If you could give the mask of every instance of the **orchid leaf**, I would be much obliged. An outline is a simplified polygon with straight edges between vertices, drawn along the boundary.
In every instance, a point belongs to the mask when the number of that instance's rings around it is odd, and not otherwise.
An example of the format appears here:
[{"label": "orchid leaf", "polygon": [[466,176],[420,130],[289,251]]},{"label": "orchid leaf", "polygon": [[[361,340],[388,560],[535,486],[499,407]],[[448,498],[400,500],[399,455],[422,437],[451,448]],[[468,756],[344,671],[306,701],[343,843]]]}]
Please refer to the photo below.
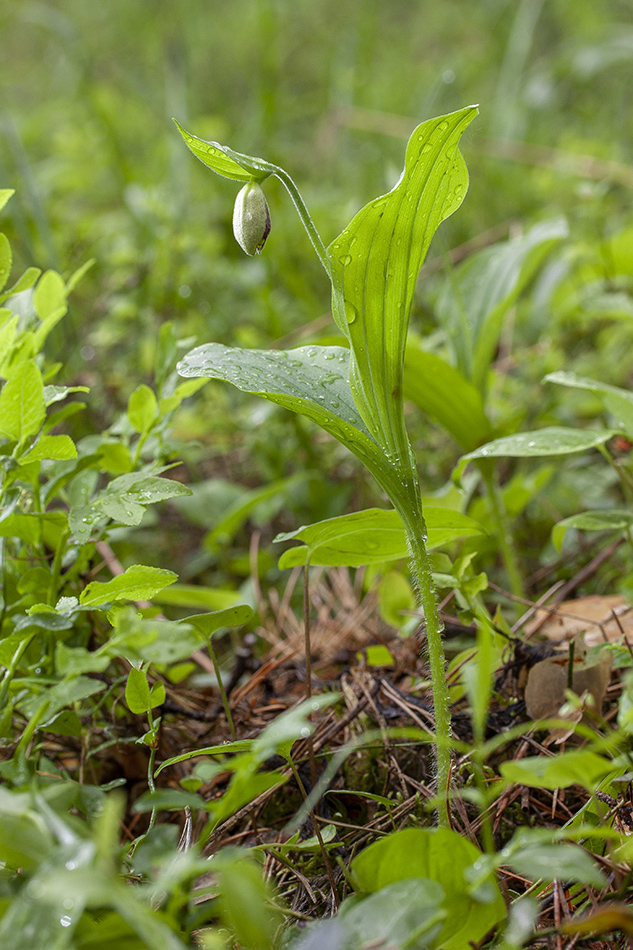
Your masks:
[{"label": "orchid leaf", "polygon": [[[406,533],[400,516],[395,510],[367,509],[299,528],[294,531],[280,534],[275,538],[276,542],[295,540],[303,541],[305,546],[291,548],[282,555],[279,562],[279,568],[289,568],[309,562],[314,565],[358,567],[364,565],[392,560],[405,559],[408,555]],[[437,548],[458,538],[484,533],[483,528],[469,517],[451,509],[425,507],[425,521],[428,533],[427,549]]]},{"label": "orchid leaf", "polygon": [[403,414],[403,356],[413,294],[420,268],[432,237],[440,223],[457,209],[465,196],[468,184],[467,168],[458,148],[459,138],[477,113],[477,107],[469,107],[452,114],[427,121],[413,131],[407,147],[404,172],[394,190],[367,204],[328,248],[333,282],[333,316],[342,332],[349,338],[352,354],[350,366],[350,385],[356,404],[366,426],[389,456],[404,461],[410,455]]}]

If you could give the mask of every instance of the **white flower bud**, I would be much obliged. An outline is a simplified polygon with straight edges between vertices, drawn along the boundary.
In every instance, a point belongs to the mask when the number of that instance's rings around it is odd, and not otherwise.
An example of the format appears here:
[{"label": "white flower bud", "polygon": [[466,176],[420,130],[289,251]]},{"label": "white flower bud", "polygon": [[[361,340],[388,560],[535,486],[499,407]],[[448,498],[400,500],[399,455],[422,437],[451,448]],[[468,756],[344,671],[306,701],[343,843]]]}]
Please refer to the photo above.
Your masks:
[{"label": "white flower bud", "polygon": [[262,251],[270,230],[270,216],[268,206],[262,189],[258,183],[252,182],[245,185],[238,194],[235,203],[233,218],[233,231],[237,241],[246,254],[252,256]]}]

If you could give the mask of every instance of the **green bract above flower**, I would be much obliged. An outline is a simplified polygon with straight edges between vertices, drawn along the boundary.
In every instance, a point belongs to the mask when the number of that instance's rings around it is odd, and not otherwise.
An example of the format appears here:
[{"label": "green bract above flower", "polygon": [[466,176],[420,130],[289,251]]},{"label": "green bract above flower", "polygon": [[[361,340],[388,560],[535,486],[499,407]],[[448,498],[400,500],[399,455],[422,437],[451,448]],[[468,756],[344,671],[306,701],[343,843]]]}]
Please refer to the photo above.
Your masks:
[{"label": "green bract above flower", "polygon": [[261,252],[269,234],[271,225],[269,211],[265,196],[260,186],[255,181],[245,185],[238,194],[235,203],[233,218],[233,230],[236,239],[245,253],[251,256]]}]

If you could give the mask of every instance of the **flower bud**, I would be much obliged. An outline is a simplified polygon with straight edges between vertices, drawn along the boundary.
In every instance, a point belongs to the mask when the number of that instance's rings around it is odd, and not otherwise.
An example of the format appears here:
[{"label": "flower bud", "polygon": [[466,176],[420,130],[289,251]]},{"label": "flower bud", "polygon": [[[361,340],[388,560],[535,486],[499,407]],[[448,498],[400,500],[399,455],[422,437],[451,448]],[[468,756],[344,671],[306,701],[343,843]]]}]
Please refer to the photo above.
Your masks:
[{"label": "flower bud", "polygon": [[252,256],[262,251],[270,230],[270,216],[268,206],[262,189],[258,183],[250,182],[243,187],[236,198],[233,217],[233,231],[237,241],[246,254]]}]

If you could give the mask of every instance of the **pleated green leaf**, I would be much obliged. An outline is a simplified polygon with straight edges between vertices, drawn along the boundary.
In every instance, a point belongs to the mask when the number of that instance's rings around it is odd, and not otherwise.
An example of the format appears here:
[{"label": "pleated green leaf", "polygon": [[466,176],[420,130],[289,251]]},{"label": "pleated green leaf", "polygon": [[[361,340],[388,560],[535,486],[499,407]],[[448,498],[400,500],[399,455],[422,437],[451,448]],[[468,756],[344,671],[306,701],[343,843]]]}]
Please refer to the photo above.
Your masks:
[{"label": "pleated green leaf", "polygon": [[406,460],[410,450],[403,417],[403,356],[413,293],[421,265],[432,237],[440,223],[460,206],[467,190],[468,176],[465,163],[458,149],[459,138],[478,112],[477,107],[469,107],[452,114],[427,121],[414,130],[407,147],[404,172],[394,190],[366,205],[328,248],[333,284],[333,315],[339,327],[349,337],[352,353],[349,379],[355,402],[367,428],[391,458]]}]

